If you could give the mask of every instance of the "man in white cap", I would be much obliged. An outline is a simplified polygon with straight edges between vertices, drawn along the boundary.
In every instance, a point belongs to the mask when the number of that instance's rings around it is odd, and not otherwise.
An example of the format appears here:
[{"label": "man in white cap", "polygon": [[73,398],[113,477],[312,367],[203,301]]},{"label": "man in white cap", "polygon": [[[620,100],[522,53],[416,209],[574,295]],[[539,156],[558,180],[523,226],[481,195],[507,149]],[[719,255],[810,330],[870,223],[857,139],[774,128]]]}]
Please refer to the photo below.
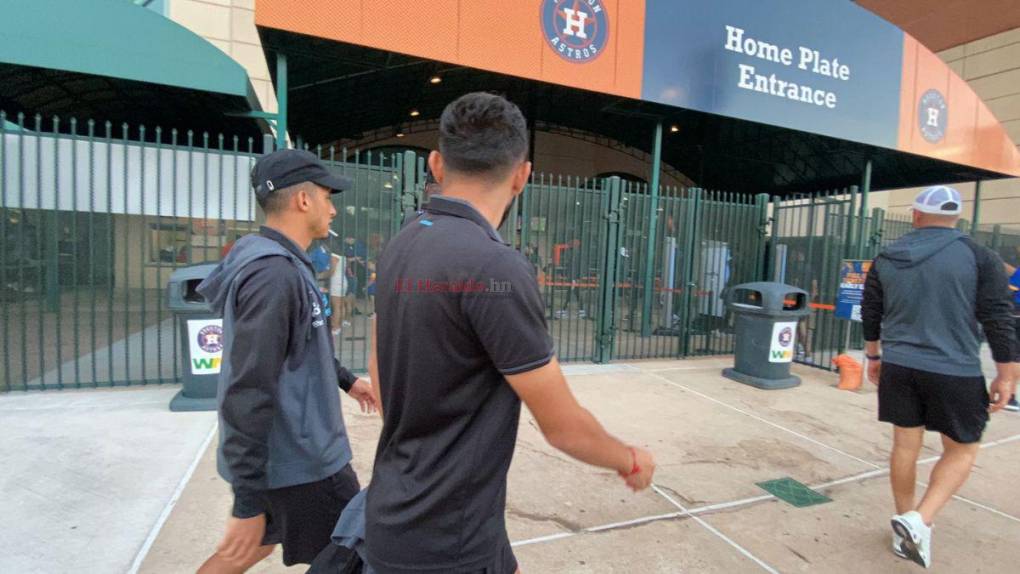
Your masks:
[{"label": "man in white cap", "polygon": [[[935,186],[920,192],[913,205],[913,230],[883,250],[873,262],[866,281],[862,312],[869,380],[879,386],[879,420],[894,424],[894,443],[890,462],[891,482],[897,513],[892,519],[894,553],[928,568],[932,561],[931,532],[936,515],[969,477],[990,412],[1001,410],[1013,394],[1016,384],[1011,375],[1014,335],[1006,277],[1000,257],[956,229],[962,205],[959,193],[951,187]],[[944,452],[932,472],[929,485],[919,504],[915,504],[916,466],[926,429],[941,433]],[[987,338],[998,373],[990,388],[986,388],[981,366],[979,323]]]}]

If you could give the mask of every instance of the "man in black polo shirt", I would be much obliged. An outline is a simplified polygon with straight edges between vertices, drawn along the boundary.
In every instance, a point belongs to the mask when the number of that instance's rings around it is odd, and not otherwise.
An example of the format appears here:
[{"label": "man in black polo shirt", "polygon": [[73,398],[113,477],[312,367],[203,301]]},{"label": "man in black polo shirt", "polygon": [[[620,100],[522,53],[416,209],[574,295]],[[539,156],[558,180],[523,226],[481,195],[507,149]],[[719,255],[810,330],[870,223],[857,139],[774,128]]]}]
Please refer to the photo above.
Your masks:
[{"label": "man in black polo shirt", "polygon": [[521,399],[528,405],[549,443],[581,461],[618,471],[634,491],[649,486],[655,466],[650,452],[628,446],[607,434],[593,416],[576,402],[555,359],[534,271],[527,259],[504,243],[497,230],[530,175],[525,120],[516,106],[499,96],[473,92],[450,104],[440,118],[439,152],[432,152],[428,162],[444,192],[430,200],[425,213],[398,233],[378,260],[378,315],[373,330],[373,353],[369,365],[375,390],[380,393],[384,422],[367,499],[365,540],[368,563],[378,574],[439,572],[512,574],[518,569],[505,528],[506,476],[515,447]]}]

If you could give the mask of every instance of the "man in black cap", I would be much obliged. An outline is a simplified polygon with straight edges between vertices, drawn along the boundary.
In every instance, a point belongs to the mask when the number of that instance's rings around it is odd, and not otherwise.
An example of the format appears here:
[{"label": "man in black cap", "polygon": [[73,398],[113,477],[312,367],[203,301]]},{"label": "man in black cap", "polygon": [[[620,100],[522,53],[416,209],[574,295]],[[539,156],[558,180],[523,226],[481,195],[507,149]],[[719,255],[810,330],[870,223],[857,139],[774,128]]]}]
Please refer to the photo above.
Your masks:
[{"label": "man in black cap", "polygon": [[232,486],[235,499],[224,537],[213,556],[199,569],[200,573],[243,572],[270,554],[276,544],[282,543],[284,564],[309,563],[330,541],[330,535],[344,506],[361,488],[349,463],[352,456],[342,417],[337,385],[360,403],[363,412],[377,408],[368,382],[353,375],[336,360],[327,316],[329,307],[318,286],[306,251],[313,240],[328,237],[330,223],[336,213],[329,196],[350,187],[350,180],[332,175],[311,152],[285,148],[260,158],[252,171],[252,184],[258,202],[266,214],[266,223],[259,232],[239,239],[227,256],[197,290],[223,318],[224,343],[218,393],[220,433],[218,471]]}]

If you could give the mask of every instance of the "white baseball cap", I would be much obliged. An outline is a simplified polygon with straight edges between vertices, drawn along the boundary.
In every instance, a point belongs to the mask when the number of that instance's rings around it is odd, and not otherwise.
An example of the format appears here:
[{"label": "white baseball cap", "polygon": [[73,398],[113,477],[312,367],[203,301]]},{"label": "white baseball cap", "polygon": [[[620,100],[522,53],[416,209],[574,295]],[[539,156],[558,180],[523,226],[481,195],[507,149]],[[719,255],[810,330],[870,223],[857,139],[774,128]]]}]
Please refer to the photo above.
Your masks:
[{"label": "white baseball cap", "polygon": [[962,203],[960,194],[956,189],[946,186],[933,186],[924,190],[917,195],[912,206],[913,210],[928,214],[947,215],[959,215],[962,211]]}]

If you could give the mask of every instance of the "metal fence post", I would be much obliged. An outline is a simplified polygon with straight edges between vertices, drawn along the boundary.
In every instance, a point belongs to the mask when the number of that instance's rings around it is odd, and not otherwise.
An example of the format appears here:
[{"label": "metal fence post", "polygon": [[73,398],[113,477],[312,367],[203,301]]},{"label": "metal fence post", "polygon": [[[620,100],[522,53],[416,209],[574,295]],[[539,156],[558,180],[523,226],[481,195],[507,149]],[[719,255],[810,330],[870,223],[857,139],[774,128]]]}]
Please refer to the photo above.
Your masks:
[{"label": "metal fence post", "polygon": [[872,214],[872,222],[870,238],[870,256],[873,257],[877,256],[881,249],[885,214],[885,210],[881,208],[874,208]]},{"label": "metal fence post", "polygon": [[859,259],[864,257],[867,244],[865,240],[865,232],[866,218],[868,211],[869,195],[871,186],[872,170],[872,163],[869,159],[866,164],[861,187],[861,200],[859,214],[857,237],[857,256]]},{"label": "metal fence post", "polygon": [[772,281],[777,281],[779,278],[777,274],[777,260],[778,254],[777,245],[779,233],[779,218],[781,206],[779,197],[772,197],[772,209],[770,238],[768,244],[768,262],[771,266],[771,269],[766,268],[762,276],[763,280]]},{"label": "metal fence post", "polygon": [[608,193],[602,195],[602,216],[606,232],[599,284],[599,305],[600,309],[596,330],[596,340],[594,363],[605,363],[611,361],[615,335],[617,266],[620,244],[621,192],[621,179],[617,176],[607,179]]},{"label": "metal fence post", "polygon": [[768,194],[758,194],[755,198],[755,209],[758,214],[758,240],[755,244],[755,252],[759,255],[755,260],[755,271],[754,280],[759,281],[765,280],[765,259],[768,253]]},{"label": "metal fence post", "polygon": [[278,109],[276,120],[276,149],[283,149],[287,147],[288,112],[288,82],[287,59],[285,54],[281,52],[277,52],[276,57],[276,65],[277,71],[276,78],[277,88],[276,92]]},{"label": "metal fence post", "polygon": [[691,309],[694,299],[694,291],[698,286],[694,279],[696,246],[699,238],[698,222],[700,218],[701,204],[703,190],[699,188],[691,188],[689,198],[689,202],[686,207],[684,221],[684,241],[681,247],[682,259],[681,282],[681,303],[679,311],[679,318],[681,326],[680,335],[683,339],[680,347],[682,356],[690,356],[691,338],[690,328],[691,320]]},{"label": "metal fence post", "polygon": [[975,186],[974,206],[973,210],[971,226],[971,235],[974,236],[978,232],[979,223],[981,196],[982,182],[981,180],[977,180]]},{"label": "metal fence post", "polygon": [[641,337],[648,337],[651,333],[651,314],[653,294],[654,272],[654,266],[656,251],[658,202],[659,204],[661,160],[662,134],[662,122],[660,118],[656,124],[654,135],[652,165],[650,189],[650,216],[648,226],[648,234],[645,258],[645,270],[643,282],[643,293],[641,323]]},{"label": "metal fence post", "polygon": [[858,187],[855,185],[849,187],[850,199],[849,210],[847,214],[847,218],[845,232],[845,243],[843,256],[848,259],[855,256],[857,252],[857,241],[860,239],[856,237],[855,231],[857,220],[857,207]]}]

